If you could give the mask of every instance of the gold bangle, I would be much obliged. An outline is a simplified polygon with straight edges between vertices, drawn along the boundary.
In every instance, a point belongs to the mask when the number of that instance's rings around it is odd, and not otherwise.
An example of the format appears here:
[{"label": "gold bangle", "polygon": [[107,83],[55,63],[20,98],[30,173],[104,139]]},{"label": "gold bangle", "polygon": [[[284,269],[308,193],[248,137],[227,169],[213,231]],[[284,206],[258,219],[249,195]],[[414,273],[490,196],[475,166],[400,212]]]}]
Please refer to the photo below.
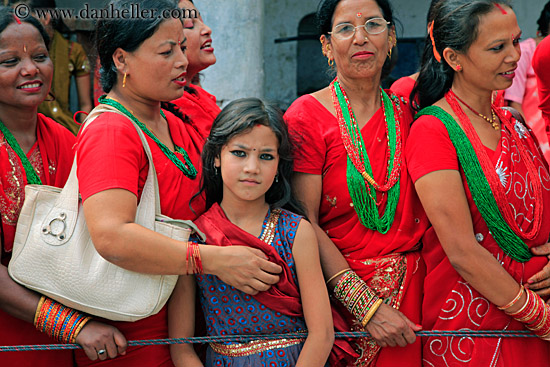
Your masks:
[{"label": "gold bangle", "polygon": [[347,268],[345,269],[340,271],[335,274],[326,281],[327,286],[332,280],[333,280],[337,277],[347,272],[347,271],[351,271],[351,268]]},{"label": "gold bangle", "polygon": [[36,326],[38,318],[39,315],[43,304],[45,302],[46,298],[45,296],[42,296],[39,301],[38,305],[35,312],[33,324]]},{"label": "gold bangle", "polygon": [[504,312],[510,316],[515,318],[515,315],[519,315],[528,305],[530,301],[531,296],[532,297],[528,289],[526,292],[526,300],[524,304],[518,311],[514,312],[513,312],[506,311]]},{"label": "gold bangle", "polygon": [[74,344],[75,342],[76,344],[76,339],[81,330],[92,318],[91,316],[87,316],[82,320],[80,321],[79,326],[78,324],[71,338],[70,342]]},{"label": "gold bangle", "polygon": [[381,305],[383,303],[383,299],[381,298],[379,298],[369,310],[365,317],[361,323],[363,327],[364,328],[365,328],[367,324],[374,315],[377,310]]},{"label": "gold bangle", "polygon": [[503,311],[508,309],[510,308],[518,302],[522,295],[524,291],[524,286],[522,285],[520,285],[520,289],[517,295],[507,304],[503,306],[497,307],[498,309]]}]

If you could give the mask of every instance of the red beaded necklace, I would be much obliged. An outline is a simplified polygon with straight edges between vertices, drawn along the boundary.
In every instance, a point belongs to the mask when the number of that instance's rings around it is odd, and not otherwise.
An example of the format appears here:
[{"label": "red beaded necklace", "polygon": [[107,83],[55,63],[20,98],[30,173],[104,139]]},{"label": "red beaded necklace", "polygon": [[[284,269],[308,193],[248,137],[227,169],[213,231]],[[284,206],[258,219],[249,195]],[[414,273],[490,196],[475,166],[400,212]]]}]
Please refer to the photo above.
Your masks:
[{"label": "red beaded necklace", "polygon": [[509,131],[515,141],[520,154],[520,158],[526,166],[533,186],[534,196],[534,216],[532,227],[529,231],[525,232],[519,227],[513,214],[505,194],[504,189],[488,155],[479,137],[470,121],[460,106],[452,89],[444,96],[458,118],[461,125],[466,135],[470,141],[475,151],[480,163],[483,172],[491,188],[498,206],[506,221],[515,234],[522,238],[532,240],[538,235],[542,220],[542,185],[538,176],[537,170],[518,134],[515,128],[512,124],[505,116],[504,111],[492,105],[492,108],[497,114],[504,128]]}]

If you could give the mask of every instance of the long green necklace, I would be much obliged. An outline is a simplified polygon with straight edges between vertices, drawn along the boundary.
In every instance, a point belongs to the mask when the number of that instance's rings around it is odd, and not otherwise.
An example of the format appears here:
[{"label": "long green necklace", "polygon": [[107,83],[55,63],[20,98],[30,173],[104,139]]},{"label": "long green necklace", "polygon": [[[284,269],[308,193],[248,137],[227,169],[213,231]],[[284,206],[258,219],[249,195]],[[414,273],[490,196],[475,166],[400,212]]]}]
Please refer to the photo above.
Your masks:
[{"label": "long green necklace", "polygon": [[[113,107],[124,113],[129,118],[147,135],[157,144],[166,157],[176,165],[184,174],[186,176],[191,179],[195,179],[197,175],[197,171],[190,159],[186,151],[182,148],[174,144],[176,152],[180,153],[184,157],[185,164],[163,143],[148,129],[146,125],[141,122],[129,111],[121,104],[119,102],[105,96],[100,96],[99,102]],[[166,117],[162,110],[160,112],[163,118],[166,119]]]},{"label": "long green necklace", "polygon": [[31,163],[28,159],[26,155],[21,148],[19,144],[11,132],[7,129],[5,125],[0,120],[0,129],[10,147],[11,147],[21,160],[25,173],[28,184],[36,184],[41,185],[42,183],[40,178],[34,169]]},{"label": "long green necklace", "polygon": [[[374,181],[372,167],[350,103],[347,97],[336,79],[330,85],[333,101],[337,115],[343,142],[347,152],[347,169],[346,174],[348,189],[356,212],[362,224],[366,227],[384,234],[391,228],[394,220],[397,205],[400,195],[401,147],[400,123],[395,118],[394,106],[387,94],[381,89],[382,106],[385,117],[388,146],[385,160],[388,162],[386,184],[380,185]],[[376,199],[376,191],[387,192],[387,200],[384,212],[380,217],[379,204]]]},{"label": "long green necklace", "polygon": [[504,253],[519,262],[525,262],[531,259],[532,256],[527,246],[519,236],[514,233],[503,217],[496,200],[490,185],[484,173],[479,160],[473,147],[470,141],[464,132],[451,115],[439,107],[435,106],[431,106],[423,109],[415,116],[417,118],[423,115],[430,115],[434,116],[443,122],[449,134],[451,140],[456,150],[460,164],[464,171],[467,183],[475,203],[489,229],[490,233]]}]

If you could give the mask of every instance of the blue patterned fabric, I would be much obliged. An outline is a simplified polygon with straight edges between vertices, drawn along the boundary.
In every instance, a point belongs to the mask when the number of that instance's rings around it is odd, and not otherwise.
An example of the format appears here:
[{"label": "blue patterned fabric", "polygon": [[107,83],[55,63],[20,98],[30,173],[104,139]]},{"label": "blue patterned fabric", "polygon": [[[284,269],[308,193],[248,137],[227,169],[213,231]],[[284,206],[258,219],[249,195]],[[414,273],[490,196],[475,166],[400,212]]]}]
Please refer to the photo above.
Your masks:
[{"label": "blue patterned fabric", "polygon": [[[201,302],[205,316],[208,335],[267,334],[276,334],[302,331],[306,329],[305,320],[302,318],[290,317],[271,310],[250,296],[222,282],[218,277],[211,275],[197,275],[196,279],[200,292]],[[270,350],[265,352],[243,357],[229,357],[220,355],[208,348],[206,366],[230,366],[234,367],[255,366],[278,367],[295,365],[303,344]],[[292,246],[301,217],[289,211],[282,210],[276,229],[276,234],[271,245],[276,248],[280,256],[288,263],[294,279],[297,283],[295,264],[292,254]],[[262,234],[265,228],[270,213],[269,211],[263,223]]]}]

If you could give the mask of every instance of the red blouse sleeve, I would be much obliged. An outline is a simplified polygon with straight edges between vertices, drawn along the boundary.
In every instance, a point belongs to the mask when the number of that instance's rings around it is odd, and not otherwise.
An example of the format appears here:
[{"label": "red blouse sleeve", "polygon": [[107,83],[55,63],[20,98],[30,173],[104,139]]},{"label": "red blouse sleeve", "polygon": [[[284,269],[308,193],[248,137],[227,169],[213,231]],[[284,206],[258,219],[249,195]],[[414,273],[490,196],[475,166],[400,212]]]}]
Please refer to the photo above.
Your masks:
[{"label": "red blouse sleeve", "polygon": [[441,170],[459,170],[459,164],[456,151],[451,141],[448,133],[443,123],[437,117],[425,115],[417,119],[412,125],[411,131],[407,141],[405,152],[409,173],[414,183],[421,177],[431,172]]},{"label": "red blouse sleeve", "polygon": [[119,188],[127,190],[139,196],[139,187],[143,187],[147,174],[148,162],[139,137],[134,127],[128,119],[116,113],[105,112],[95,120],[78,135],[77,144],[77,161],[78,165],[77,174],[79,181],[79,188],[83,200],[96,193],[110,189]]},{"label": "red blouse sleeve", "polygon": [[[323,111],[319,107],[325,108],[310,95],[306,95],[301,97],[294,102],[285,113],[284,118],[288,125],[290,134],[294,149],[294,171],[304,173],[320,175],[322,174],[326,156],[326,146],[322,131]],[[334,118],[329,112],[325,110],[329,118]]]}]

